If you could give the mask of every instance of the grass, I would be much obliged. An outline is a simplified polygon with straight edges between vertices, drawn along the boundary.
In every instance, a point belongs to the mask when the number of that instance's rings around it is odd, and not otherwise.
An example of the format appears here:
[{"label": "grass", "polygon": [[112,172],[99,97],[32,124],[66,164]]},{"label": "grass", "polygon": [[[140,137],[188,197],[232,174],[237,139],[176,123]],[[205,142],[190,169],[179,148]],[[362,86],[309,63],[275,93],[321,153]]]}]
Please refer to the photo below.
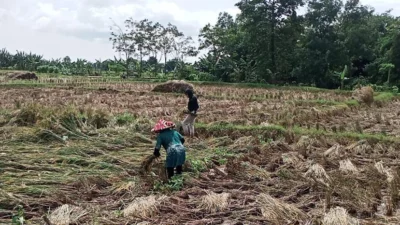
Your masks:
[{"label": "grass", "polygon": [[393,93],[387,92],[382,92],[384,93],[379,93],[378,95],[374,97],[374,101],[381,102],[387,102],[392,101],[395,96]]}]

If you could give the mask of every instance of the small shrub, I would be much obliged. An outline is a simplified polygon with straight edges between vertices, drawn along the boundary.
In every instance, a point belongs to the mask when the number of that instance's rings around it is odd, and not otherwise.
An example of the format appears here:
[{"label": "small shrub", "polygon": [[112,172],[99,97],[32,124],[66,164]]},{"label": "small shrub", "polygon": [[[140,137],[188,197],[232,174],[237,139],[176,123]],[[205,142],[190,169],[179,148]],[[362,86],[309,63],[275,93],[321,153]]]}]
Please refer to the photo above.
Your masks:
[{"label": "small shrub", "polygon": [[129,113],[125,113],[123,114],[117,115],[116,118],[116,124],[120,126],[121,126],[133,123],[135,121],[135,117],[131,114]]},{"label": "small shrub", "polygon": [[183,188],[184,182],[183,176],[179,175],[175,175],[166,183],[164,183],[160,181],[155,182],[153,189],[156,191],[158,191],[164,193],[168,192],[179,191]]},{"label": "small shrub", "polygon": [[198,80],[201,81],[216,81],[217,79],[216,77],[209,73],[204,72],[200,72],[198,75]]},{"label": "small shrub", "polygon": [[187,78],[187,80],[192,81],[198,81],[199,79],[197,74],[190,74]]}]

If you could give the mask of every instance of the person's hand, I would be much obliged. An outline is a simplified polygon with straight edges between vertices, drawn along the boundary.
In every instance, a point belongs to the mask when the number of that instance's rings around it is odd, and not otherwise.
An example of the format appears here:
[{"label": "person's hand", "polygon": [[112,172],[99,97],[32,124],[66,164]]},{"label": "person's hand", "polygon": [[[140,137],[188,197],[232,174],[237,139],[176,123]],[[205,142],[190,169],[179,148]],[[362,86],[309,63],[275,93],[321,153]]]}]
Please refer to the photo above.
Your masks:
[{"label": "person's hand", "polygon": [[158,151],[156,150],[155,149],[153,155],[156,157],[160,157],[160,153],[158,149]]}]

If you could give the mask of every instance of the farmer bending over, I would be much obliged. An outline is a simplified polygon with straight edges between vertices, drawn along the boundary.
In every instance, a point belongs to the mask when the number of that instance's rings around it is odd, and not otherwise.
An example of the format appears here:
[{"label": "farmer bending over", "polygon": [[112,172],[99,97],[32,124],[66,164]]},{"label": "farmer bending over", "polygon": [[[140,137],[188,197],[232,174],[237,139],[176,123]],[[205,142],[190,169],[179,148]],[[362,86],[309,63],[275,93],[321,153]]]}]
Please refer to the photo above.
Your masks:
[{"label": "farmer bending over", "polygon": [[154,151],[154,156],[159,157],[160,153],[161,146],[163,146],[167,153],[165,166],[169,180],[174,174],[174,170],[176,167],[177,174],[182,174],[182,165],[184,164],[186,157],[186,150],[183,145],[185,141],[181,134],[176,131],[176,130],[171,129],[175,127],[175,125],[173,122],[167,121],[160,119],[158,123],[156,124],[152,130],[152,132],[158,133],[156,145]]},{"label": "farmer bending over", "polygon": [[195,119],[197,115],[197,111],[199,108],[197,97],[194,95],[193,90],[189,89],[188,88],[185,92],[185,95],[189,98],[188,107],[188,111],[185,111],[186,114],[188,114],[187,116],[182,123],[184,134],[187,135],[189,134],[190,137],[194,137],[194,125]]}]

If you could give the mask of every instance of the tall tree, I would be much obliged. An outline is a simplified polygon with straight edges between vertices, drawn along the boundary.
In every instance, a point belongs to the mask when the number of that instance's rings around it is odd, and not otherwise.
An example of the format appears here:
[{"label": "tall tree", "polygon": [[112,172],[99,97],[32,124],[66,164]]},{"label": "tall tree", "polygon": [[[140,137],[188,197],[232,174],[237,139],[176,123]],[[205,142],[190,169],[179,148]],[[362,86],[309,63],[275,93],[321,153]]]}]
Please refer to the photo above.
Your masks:
[{"label": "tall tree", "polygon": [[[278,72],[276,59],[277,53],[282,50],[277,51],[278,42],[286,38],[282,36],[281,29],[290,20],[294,20],[297,16],[297,9],[304,4],[302,0],[241,0],[237,5],[241,11],[241,18],[247,31],[250,36],[250,41],[254,44],[253,49],[258,56],[256,61],[259,61],[258,65],[262,66],[262,70],[270,69],[274,74]],[[288,49],[294,46],[286,46]]]}]

